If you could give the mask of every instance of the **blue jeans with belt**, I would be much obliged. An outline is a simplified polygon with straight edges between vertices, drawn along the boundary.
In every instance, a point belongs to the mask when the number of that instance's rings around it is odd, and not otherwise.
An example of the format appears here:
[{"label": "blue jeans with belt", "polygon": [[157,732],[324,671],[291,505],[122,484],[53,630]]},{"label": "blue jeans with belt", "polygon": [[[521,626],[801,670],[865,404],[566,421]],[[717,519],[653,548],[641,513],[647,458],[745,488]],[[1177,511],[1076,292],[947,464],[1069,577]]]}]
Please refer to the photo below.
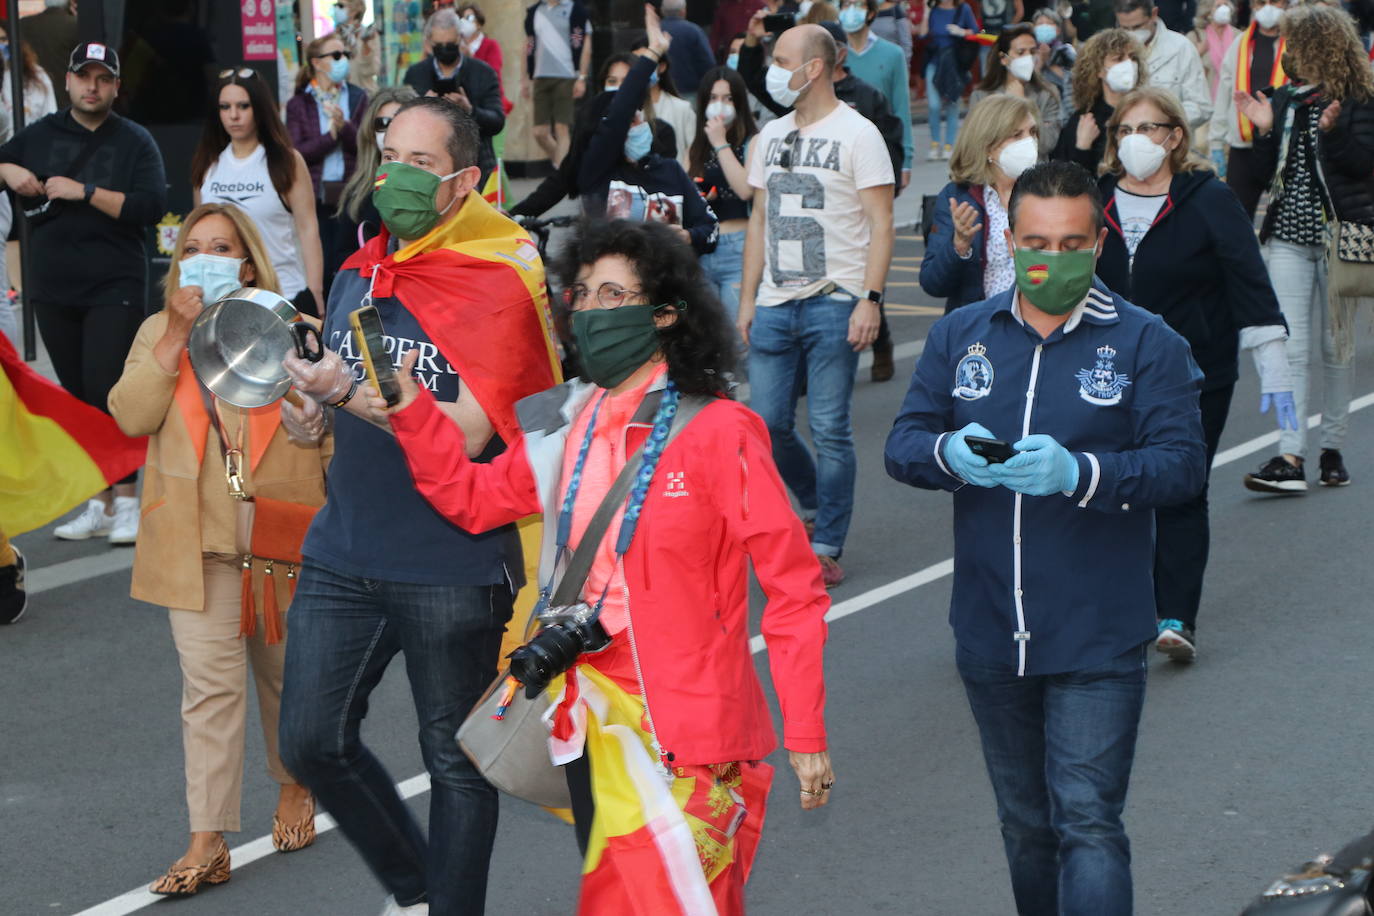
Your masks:
[{"label": "blue jeans with belt", "polygon": [[[489,862],[498,819],[498,795],[460,750],[454,738],[458,727],[494,676],[503,630],[512,613],[512,594],[506,585],[474,586],[410,584],[357,577],[306,562],[290,610],[279,733],[281,757],[292,774],[309,787],[400,906],[428,901],[432,916],[483,913]],[[382,765],[360,739],[360,726],[367,712],[369,695],[396,654],[403,653],[418,719],[421,754],[432,781],[427,840]]]},{"label": "blue jeans with belt", "polygon": [[1145,692],[1147,642],[1099,665],[1061,674],[1018,677],[1014,665],[994,663],[959,646],[955,659],[980,735],[986,765],[993,787],[1019,916],[1128,916],[1133,912],[1130,850],[1121,817],[1125,802]]},{"label": "blue jeans with belt", "polygon": [[[852,390],[859,357],[847,340],[850,316],[858,299],[841,291],[757,308],[749,336],[748,366],[751,390],[750,405],[765,421],[771,435],[773,456],[782,477],[808,517],[814,515],[813,551],[836,558],[842,553],[852,514],[857,463],[851,425]],[[807,410],[815,458],[794,428],[799,392],[799,371],[804,371],[807,384]]]}]

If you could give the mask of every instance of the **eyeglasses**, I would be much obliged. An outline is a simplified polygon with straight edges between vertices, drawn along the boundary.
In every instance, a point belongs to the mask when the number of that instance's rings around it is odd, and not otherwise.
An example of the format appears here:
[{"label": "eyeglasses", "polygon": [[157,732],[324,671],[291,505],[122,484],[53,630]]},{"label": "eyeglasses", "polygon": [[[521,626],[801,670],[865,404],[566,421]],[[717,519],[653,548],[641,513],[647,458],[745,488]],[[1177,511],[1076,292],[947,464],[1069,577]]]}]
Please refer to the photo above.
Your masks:
[{"label": "eyeglasses", "polygon": [[1161,129],[1173,129],[1176,125],[1168,123],[1143,122],[1133,127],[1127,124],[1119,124],[1116,130],[1118,139],[1123,139],[1134,133],[1138,133],[1148,136]]},{"label": "eyeglasses", "polygon": [[373,119],[373,126],[374,132],[382,132],[386,130],[393,119],[393,116],[380,116]]},{"label": "eyeglasses", "polygon": [[[603,308],[614,309],[624,305],[627,299],[644,295],[642,291],[626,289],[615,283],[607,281],[601,284],[595,291],[595,296],[598,302]],[[564,302],[568,307],[575,310],[582,307],[591,291],[587,284],[575,283],[564,290],[563,294]]]},{"label": "eyeglasses", "polygon": [[785,149],[779,154],[778,163],[783,169],[790,170],[793,166],[793,161],[792,154],[799,136],[799,129],[794,129],[785,136],[783,142]]},{"label": "eyeglasses", "polygon": [[351,52],[344,50],[338,50],[314,56],[314,59],[318,59],[331,58],[336,60],[351,58]]},{"label": "eyeglasses", "polygon": [[245,67],[236,70],[231,68],[220,71],[218,75],[218,79],[224,79],[232,76],[236,76],[242,79],[248,79],[258,76],[258,72],[253,69]]}]

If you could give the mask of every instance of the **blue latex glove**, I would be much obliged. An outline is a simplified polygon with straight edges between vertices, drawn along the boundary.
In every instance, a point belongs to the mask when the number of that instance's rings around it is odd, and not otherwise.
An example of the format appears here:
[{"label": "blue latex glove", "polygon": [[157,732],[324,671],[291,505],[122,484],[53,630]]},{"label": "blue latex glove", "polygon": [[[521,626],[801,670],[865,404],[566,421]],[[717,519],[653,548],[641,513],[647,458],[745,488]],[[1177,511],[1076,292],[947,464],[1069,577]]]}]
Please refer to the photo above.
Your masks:
[{"label": "blue latex glove", "polygon": [[969,483],[982,487],[991,488],[999,485],[999,481],[993,476],[991,468],[986,459],[973,453],[964,441],[964,437],[969,435],[986,438],[995,438],[991,432],[978,423],[971,423],[947,437],[943,445],[943,457],[949,468],[958,476]]},{"label": "blue latex glove", "polygon": [[1267,414],[1272,403],[1279,429],[1299,430],[1299,421],[1293,396],[1292,391],[1281,391],[1279,392],[1262,394],[1260,405],[1260,414]]},{"label": "blue latex glove", "polygon": [[992,472],[998,483],[1016,492],[1033,496],[1042,496],[1073,491],[1077,487],[1079,473],[1076,458],[1049,435],[1032,435],[1013,444],[1018,453],[1004,463],[993,467]]},{"label": "blue latex glove", "polygon": [[1226,174],[1226,159],[1224,153],[1218,149],[1211,152],[1211,158],[1212,162],[1216,168],[1217,173],[1220,178],[1225,178]]}]

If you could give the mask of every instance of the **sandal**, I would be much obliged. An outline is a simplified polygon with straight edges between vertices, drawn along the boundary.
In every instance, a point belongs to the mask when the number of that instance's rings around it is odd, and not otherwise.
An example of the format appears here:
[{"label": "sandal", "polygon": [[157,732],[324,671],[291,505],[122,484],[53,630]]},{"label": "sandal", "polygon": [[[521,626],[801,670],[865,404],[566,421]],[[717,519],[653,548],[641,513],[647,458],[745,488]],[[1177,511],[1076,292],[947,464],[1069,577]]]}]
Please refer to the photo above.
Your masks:
[{"label": "sandal", "polygon": [[223,884],[231,878],[231,867],[229,849],[221,836],[217,846],[207,863],[198,865],[174,865],[169,868],[166,874],[152,884],[149,889],[154,894],[174,896],[190,896],[196,894],[203,885]]},{"label": "sandal", "polygon": [[297,823],[287,825],[275,813],[273,819],[272,840],[275,850],[283,853],[300,850],[313,844],[316,838],[315,817],[315,801],[312,795],[309,800],[309,813]]}]

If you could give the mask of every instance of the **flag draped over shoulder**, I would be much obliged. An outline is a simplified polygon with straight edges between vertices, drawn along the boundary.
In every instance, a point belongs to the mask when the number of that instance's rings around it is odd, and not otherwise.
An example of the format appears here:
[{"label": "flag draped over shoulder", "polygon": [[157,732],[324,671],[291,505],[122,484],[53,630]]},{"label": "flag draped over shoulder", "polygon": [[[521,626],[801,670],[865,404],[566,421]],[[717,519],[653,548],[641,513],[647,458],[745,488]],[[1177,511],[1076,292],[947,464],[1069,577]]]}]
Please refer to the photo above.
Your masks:
[{"label": "flag draped over shoulder", "polygon": [[141,467],[146,457],[147,439],[125,437],[111,417],[70,394],[26,365],[4,334],[0,337],[0,531],[13,536],[42,526]]},{"label": "flag draped over shoulder", "polygon": [[513,406],[519,399],[555,385],[562,379],[554,343],[544,270],[536,247],[523,229],[472,191],[457,216],[441,224],[428,235],[388,255],[389,235],[385,229],[343,264],[344,270],[358,270],[364,279],[373,279],[373,296],[396,298],[413,316],[457,371],[505,442],[512,442],[520,433]]}]

